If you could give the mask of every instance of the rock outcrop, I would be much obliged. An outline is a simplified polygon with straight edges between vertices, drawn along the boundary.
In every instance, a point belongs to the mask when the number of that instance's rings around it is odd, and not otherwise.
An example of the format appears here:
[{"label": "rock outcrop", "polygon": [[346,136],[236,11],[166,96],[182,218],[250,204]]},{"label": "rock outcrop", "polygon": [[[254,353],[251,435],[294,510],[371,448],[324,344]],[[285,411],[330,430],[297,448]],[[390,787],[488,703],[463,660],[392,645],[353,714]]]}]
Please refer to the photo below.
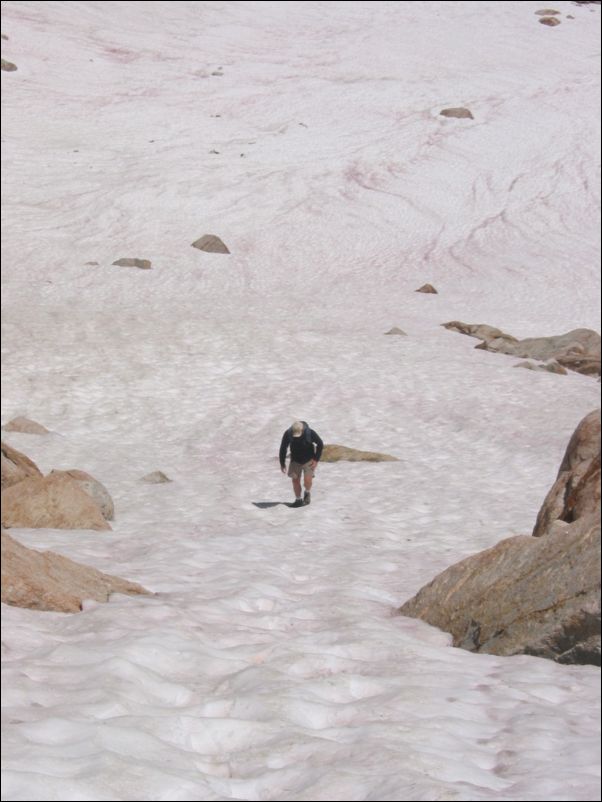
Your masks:
[{"label": "rock outcrop", "polygon": [[562,335],[545,337],[518,339],[494,327],[483,324],[467,324],[460,321],[450,321],[442,326],[483,340],[475,348],[514,356],[526,359],[533,359],[546,362],[554,359],[562,367],[588,375],[600,375],[601,345],[600,334],[590,329],[576,329]]},{"label": "rock outcrop", "polygon": [[458,563],[445,571],[400,608],[400,614],[421,619],[453,635],[453,645],[473,651],[504,655],[528,654],[546,657],[557,661],[600,664],[600,524],[591,516],[567,527],[567,532],[556,530],[542,538],[518,536],[503,540],[494,547]]},{"label": "rock outcrop", "polygon": [[571,523],[584,516],[599,513],[600,509],[600,450],[601,416],[599,409],[591,412],[582,420],[570,439],[555,481],[547,495],[538,514],[535,526],[532,533],[536,538],[547,534],[556,520]]},{"label": "rock outcrop", "polygon": [[1,488],[2,490],[18,483],[29,477],[42,477],[42,473],[32,460],[22,453],[2,442],[1,447]]},{"label": "rock outcrop", "polygon": [[2,562],[2,603],[39,610],[66,612],[77,612],[81,610],[83,600],[88,599],[104,602],[114,593],[129,594],[148,594],[147,590],[138,584],[93,569],[50,551],[42,552],[27,548],[18,542],[7,533],[2,532],[1,540]]},{"label": "rock outcrop", "polygon": [[415,291],[417,292],[431,294],[438,294],[438,291],[430,284],[428,283],[423,285]]},{"label": "rock outcrop", "polygon": [[464,560],[444,571],[400,608],[400,614],[419,618],[452,634],[454,645],[473,651],[504,655],[529,654],[549,658],[562,663],[600,664],[600,411],[596,410],[582,420],[569,443],[556,480],[540,511],[532,537],[518,536],[503,540],[494,547]]}]

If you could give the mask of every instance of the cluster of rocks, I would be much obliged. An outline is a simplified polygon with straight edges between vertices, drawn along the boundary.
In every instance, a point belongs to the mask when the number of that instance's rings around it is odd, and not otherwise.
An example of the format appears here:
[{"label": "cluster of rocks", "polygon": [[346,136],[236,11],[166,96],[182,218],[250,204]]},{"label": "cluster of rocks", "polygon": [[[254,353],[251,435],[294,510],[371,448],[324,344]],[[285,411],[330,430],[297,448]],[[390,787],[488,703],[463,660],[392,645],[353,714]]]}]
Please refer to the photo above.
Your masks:
[{"label": "cluster of rocks", "polygon": [[[445,328],[480,339],[481,343],[474,347],[484,350],[547,363],[543,369],[563,374],[566,369],[587,375],[600,375],[601,367],[601,339],[598,333],[590,329],[576,329],[562,335],[545,337],[519,339],[487,324],[468,324],[457,320],[442,324]],[[521,362],[520,367],[526,367]]]},{"label": "cluster of rocks", "polygon": [[453,645],[470,651],[504,655],[525,654],[540,656],[564,663],[600,665],[600,409],[593,411],[582,420],[570,440],[556,479],[539,512],[532,536],[515,536],[502,541],[492,548],[464,560],[445,570],[399,609],[399,614],[421,619],[453,635]]},{"label": "cluster of rocks", "polygon": [[[52,552],[41,553],[23,546],[13,539],[3,528],[34,528],[111,530],[109,522],[114,516],[114,504],[105,486],[85,471],[77,470],[52,470],[46,477],[30,458],[2,441],[1,446],[2,534],[2,601],[9,604],[43,610],[70,612],[81,610],[83,598],[106,601],[111,593],[148,593],[141,586],[82,565]],[[5,426],[4,430],[41,434],[49,432],[46,428],[26,418],[17,418]]]}]

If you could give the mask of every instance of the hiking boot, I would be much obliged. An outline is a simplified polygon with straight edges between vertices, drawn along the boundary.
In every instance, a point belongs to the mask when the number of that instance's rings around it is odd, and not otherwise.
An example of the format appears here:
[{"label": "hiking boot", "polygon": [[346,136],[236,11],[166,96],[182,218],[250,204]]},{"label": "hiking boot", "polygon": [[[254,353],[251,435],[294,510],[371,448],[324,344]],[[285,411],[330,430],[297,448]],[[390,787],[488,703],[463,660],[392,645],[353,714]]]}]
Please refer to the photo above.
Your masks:
[{"label": "hiking boot", "polygon": [[311,494],[308,490],[304,492],[303,500],[303,504],[305,505],[309,505],[311,501]]},{"label": "hiking boot", "polygon": [[297,498],[293,504],[291,504],[291,507],[296,508],[303,506],[304,504],[303,500],[300,497],[298,500]]}]

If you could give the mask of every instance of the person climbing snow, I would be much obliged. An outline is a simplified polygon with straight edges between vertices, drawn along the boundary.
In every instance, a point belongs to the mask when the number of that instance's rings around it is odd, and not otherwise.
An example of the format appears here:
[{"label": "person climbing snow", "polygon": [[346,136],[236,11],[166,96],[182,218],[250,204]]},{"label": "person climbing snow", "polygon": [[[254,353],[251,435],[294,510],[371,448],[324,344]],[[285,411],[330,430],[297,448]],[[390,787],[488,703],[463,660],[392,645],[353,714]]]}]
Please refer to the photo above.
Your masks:
[{"label": "person climbing snow", "polygon": [[[286,474],[286,460],[287,452],[290,446],[290,462],[287,475],[291,478],[296,499],[292,506],[297,507],[309,504],[311,500],[311,490],[316,468],[321,456],[323,448],[323,442],[318,434],[304,421],[296,421],[283,433],[279,454],[279,459],[282,472]],[[303,474],[304,493],[302,498],[301,479]]]}]

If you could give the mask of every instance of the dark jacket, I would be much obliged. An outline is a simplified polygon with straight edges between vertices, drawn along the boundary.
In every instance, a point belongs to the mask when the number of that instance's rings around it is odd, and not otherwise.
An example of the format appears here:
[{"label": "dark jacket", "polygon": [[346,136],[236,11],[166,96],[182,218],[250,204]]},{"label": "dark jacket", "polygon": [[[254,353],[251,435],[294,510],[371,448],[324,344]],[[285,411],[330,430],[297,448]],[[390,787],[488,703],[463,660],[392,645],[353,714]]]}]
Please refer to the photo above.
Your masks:
[{"label": "dark jacket", "polygon": [[289,428],[284,432],[280,446],[279,457],[281,467],[285,468],[285,463],[287,452],[290,446],[291,459],[299,464],[303,464],[313,460],[319,461],[323,450],[323,442],[317,433],[308,427],[309,433],[309,438],[306,429],[300,437],[292,437]]}]

